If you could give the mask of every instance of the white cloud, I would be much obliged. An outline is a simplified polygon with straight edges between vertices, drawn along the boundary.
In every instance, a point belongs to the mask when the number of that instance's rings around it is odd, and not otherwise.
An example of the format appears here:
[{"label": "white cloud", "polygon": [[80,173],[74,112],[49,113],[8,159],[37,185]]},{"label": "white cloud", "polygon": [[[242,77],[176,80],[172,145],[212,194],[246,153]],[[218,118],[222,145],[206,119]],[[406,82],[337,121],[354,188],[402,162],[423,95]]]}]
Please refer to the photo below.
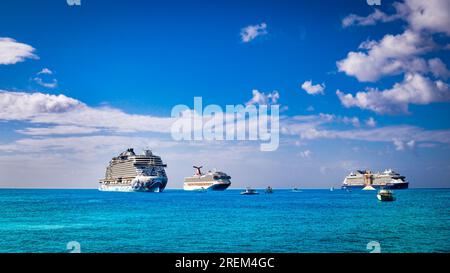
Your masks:
[{"label": "white cloud", "polygon": [[354,25],[366,26],[370,25],[374,25],[378,22],[388,22],[393,21],[400,18],[401,17],[397,14],[392,15],[388,15],[378,9],[374,9],[376,10],[371,14],[365,17],[364,16],[360,16],[353,14],[351,14],[345,17],[342,21],[342,26],[344,27],[348,27]]},{"label": "white cloud", "polygon": [[366,92],[357,92],[356,95],[346,94],[338,90],[336,93],[343,105],[348,108],[353,107],[357,107],[370,110],[380,114],[391,114],[408,113],[408,108],[409,104],[417,104],[422,105],[437,102],[445,102],[450,101],[450,92],[449,85],[439,80],[433,81],[419,74],[406,74],[403,82],[397,83],[390,89],[381,91],[372,88],[367,90]]},{"label": "white cloud", "polygon": [[[351,15],[344,19],[343,25],[348,26],[353,24],[366,25],[398,19],[407,22],[407,28],[403,33],[395,35],[387,34],[379,41],[367,41],[361,44],[358,52],[349,52],[346,58],[337,62],[338,69],[349,76],[353,76],[362,82],[374,82],[385,76],[404,74],[404,82],[396,83],[391,89],[380,91],[375,88],[367,88],[365,92],[359,92],[354,95],[344,93],[338,90],[337,95],[345,107],[358,107],[382,114],[407,113],[409,104],[427,104],[435,102],[445,102],[450,100],[449,85],[441,80],[450,78],[450,72],[444,62],[438,58],[427,60],[421,55],[444,48],[433,41],[433,35],[438,34],[450,35],[450,2],[437,0],[424,1],[418,0],[406,0],[402,2],[394,2],[396,13],[392,15],[388,15],[378,10],[366,17]],[[434,81],[427,77],[432,75],[438,80]]]},{"label": "white cloud", "polygon": [[[450,130],[426,130],[419,127],[407,125],[399,125],[373,128],[335,129],[335,123],[343,122],[343,117],[327,114],[297,116],[283,119],[281,125],[281,131],[287,136],[299,136],[302,141],[321,139],[339,139],[387,143],[393,143],[397,151],[401,147],[411,149],[415,147],[430,147],[435,144],[443,144],[450,145]],[[294,143],[299,141],[295,138]]]},{"label": "white cloud", "polygon": [[439,78],[446,79],[450,77],[450,72],[447,68],[447,66],[443,63],[441,59],[437,58],[433,58],[428,61],[429,68],[432,74],[437,78]]},{"label": "white cloud", "polygon": [[30,93],[18,92],[0,91],[0,120],[19,120],[42,124],[86,127],[102,129],[118,132],[170,132],[170,127],[173,121],[172,118],[167,118],[155,117],[148,115],[140,115],[128,114],[118,109],[107,107],[90,107],[83,103],[75,99],[61,95],[52,95],[40,93]]},{"label": "white cloud", "polygon": [[355,127],[359,127],[360,126],[360,122],[359,118],[355,117],[350,118],[348,117],[344,117],[342,120],[344,124],[351,124]]},{"label": "white cloud", "polygon": [[86,156],[95,157],[96,154],[101,153],[115,153],[124,149],[124,147],[170,147],[176,144],[174,141],[162,141],[144,137],[100,135],[98,136],[81,136],[59,137],[29,138],[20,139],[8,144],[0,145],[0,151],[11,152],[32,153],[36,153],[54,151],[63,152],[70,151],[76,153],[81,157]]},{"label": "white cloud", "polygon": [[258,37],[258,36],[262,36],[267,34],[267,24],[263,22],[263,23],[255,25],[251,25],[247,26],[241,30],[241,34],[240,32],[242,42],[246,43],[251,41]]},{"label": "white cloud", "polygon": [[37,75],[43,74],[52,75],[53,73],[50,69],[46,68],[43,68],[39,73],[38,71]]},{"label": "white cloud", "polygon": [[345,17],[342,22],[342,27],[347,27],[353,25],[358,25],[362,26],[373,25],[379,22],[389,22],[394,20],[401,19],[407,22],[410,29],[417,31],[421,31],[423,30],[435,33],[444,33],[450,36],[450,17],[447,15],[450,14],[450,2],[445,0],[429,0],[425,1],[421,0],[406,0],[402,2],[394,2],[394,6],[396,10],[395,14],[389,15],[377,9],[372,13],[367,16],[360,16],[353,14]]},{"label": "white cloud", "polygon": [[259,92],[259,91],[255,89],[253,90],[252,91],[252,98],[245,104],[248,105],[270,105],[277,104],[280,97],[279,93],[276,90],[271,93],[266,94],[263,92]]},{"label": "white cloud", "polygon": [[43,136],[44,135],[64,135],[71,134],[69,135],[76,134],[89,134],[102,131],[100,129],[89,127],[77,126],[69,125],[71,126],[66,125],[62,125],[60,126],[46,127],[30,128],[26,128],[21,130],[17,130],[17,132],[22,134],[29,135]]},{"label": "white cloud", "polygon": [[301,86],[301,88],[305,90],[307,93],[311,95],[324,94],[325,87],[325,83],[313,85],[312,80],[306,81],[305,81]]},{"label": "white cloud", "polygon": [[[37,73],[36,72],[36,77],[33,79],[37,84],[42,86],[48,88],[52,89],[57,87],[58,85],[58,81],[55,79],[53,78],[49,83],[47,80],[43,80],[41,75],[52,75],[53,73],[50,69],[46,68],[43,68],[42,70]],[[49,76],[45,76],[43,77],[47,77]]]},{"label": "white cloud", "polygon": [[416,143],[415,140],[403,141],[398,139],[394,139],[393,142],[394,145],[396,150],[398,151],[402,151],[407,149],[411,149],[411,150],[415,148],[416,147]]},{"label": "white cloud", "polygon": [[313,153],[309,150],[303,150],[305,151],[301,151],[299,155],[303,158],[310,158],[312,154]]},{"label": "white cloud", "polygon": [[369,117],[371,118],[368,118],[365,122],[366,125],[370,127],[374,127],[376,126],[376,122],[374,118],[373,117]]},{"label": "white cloud", "polygon": [[450,35],[450,17],[448,16],[450,13],[450,1],[442,0],[429,0],[425,1],[419,0],[405,0],[404,3],[400,3],[396,4],[397,12],[400,16],[406,20],[411,28],[418,31],[422,31],[422,30]]},{"label": "white cloud", "polygon": [[349,52],[346,58],[337,62],[338,71],[346,73],[349,76],[355,76],[359,81],[370,82],[376,81],[382,77],[388,75],[394,75],[407,72],[427,71],[428,67],[426,61],[416,56],[429,51],[434,48],[434,43],[429,37],[425,37],[415,32],[407,30],[404,33],[396,35],[385,35],[382,40],[378,42],[374,41],[366,41],[360,45],[360,49],[368,51],[366,52]]},{"label": "white cloud", "polygon": [[18,62],[21,62],[28,58],[36,59],[39,57],[32,53],[36,50],[32,46],[22,43],[16,41],[16,40],[9,38],[0,38],[0,65],[7,65],[14,64]]},{"label": "white cloud", "polygon": [[58,83],[56,79],[52,79],[52,81],[50,82],[45,82],[39,77],[35,77],[33,80],[38,84],[44,87],[52,89],[57,87]]},{"label": "white cloud", "polygon": [[77,100],[61,95],[52,95],[40,93],[31,93],[2,91],[0,91],[0,120],[25,120],[39,118],[39,117],[53,114],[57,114],[85,108],[86,105]]}]

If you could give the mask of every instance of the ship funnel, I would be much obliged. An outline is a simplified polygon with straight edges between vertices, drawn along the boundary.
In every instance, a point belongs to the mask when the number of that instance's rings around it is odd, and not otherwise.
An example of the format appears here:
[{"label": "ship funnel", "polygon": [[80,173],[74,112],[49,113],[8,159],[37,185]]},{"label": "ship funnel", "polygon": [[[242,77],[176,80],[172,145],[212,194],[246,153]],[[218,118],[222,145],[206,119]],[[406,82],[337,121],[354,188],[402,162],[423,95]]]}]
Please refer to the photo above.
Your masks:
[{"label": "ship funnel", "polygon": [[196,167],[198,166],[193,166],[193,169],[194,167],[197,171],[196,172],[197,175],[201,175],[202,173],[201,172],[201,168],[204,166]]}]

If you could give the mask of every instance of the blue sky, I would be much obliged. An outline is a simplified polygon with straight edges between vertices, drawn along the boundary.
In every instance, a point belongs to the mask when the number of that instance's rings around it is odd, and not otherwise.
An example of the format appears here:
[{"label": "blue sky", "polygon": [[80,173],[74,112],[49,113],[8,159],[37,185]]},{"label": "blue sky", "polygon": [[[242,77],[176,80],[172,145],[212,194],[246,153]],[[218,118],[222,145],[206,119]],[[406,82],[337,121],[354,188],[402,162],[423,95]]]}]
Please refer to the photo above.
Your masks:
[{"label": "blue sky", "polygon": [[[141,149],[148,145],[168,163],[169,187],[181,187],[183,177],[191,174],[193,163],[228,171],[233,178],[233,186],[323,187],[338,186],[349,170],[367,168],[377,171],[392,167],[408,177],[413,187],[448,187],[450,130],[449,51],[450,22],[448,18],[449,5],[447,1],[382,1],[382,6],[369,6],[365,0],[341,1],[168,1],[157,3],[150,1],[81,1],[81,6],[70,6],[63,0],[53,1],[3,1],[0,5],[0,75],[0,145],[0,187],[95,187],[110,158],[129,146]],[[279,98],[275,103],[284,107],[280,148],[274,152],[261,152],[254,143],[179,143],[172,140],[166,130],[172,107],[180,103],[192,106],[194,96],[202,96],[204,104],[244,104],[252,98],[252,90],[257,90],[262,97],[277,91]],[[135,122],[133,115],[159,126],[150,129],[123,126]],[[241,34],[247,28],[262,27],[248,42]],[[309,94],[301,85],[312,80]],[[74,115],[72,111],[80,111],[84,119]],[[118,112],[115,122],[107,119]]]}]

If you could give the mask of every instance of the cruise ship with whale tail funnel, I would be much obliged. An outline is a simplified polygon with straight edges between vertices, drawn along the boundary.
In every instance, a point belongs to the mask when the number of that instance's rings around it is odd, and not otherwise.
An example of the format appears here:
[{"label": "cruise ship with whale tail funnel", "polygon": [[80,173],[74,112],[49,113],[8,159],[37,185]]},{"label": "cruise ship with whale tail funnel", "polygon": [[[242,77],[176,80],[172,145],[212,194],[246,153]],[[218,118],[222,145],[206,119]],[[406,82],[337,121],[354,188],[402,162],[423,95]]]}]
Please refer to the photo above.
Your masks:
[{"label": "cruise ship with whale tail funnel", "polygon": [[218,191],[222,191],[226,189],[231,185],[230,176],[223,172],[214,170],[206,173],[202,173],[201,169],[204,166],[192,166],[196,171],[194,175],[190,177],[185,177],[183,186],[184,190],[191,191],[196,191],[194,190],[200,191],[209,190]]},{"label": "cruise ship with whale tail funnel", "polygon": [[142,154],[136,154],[133,148],[130,148],[115,157],[113,157],[106,169],[105,178],[100,180],[99,191],[106,191],[133,192],[162,192],[166,186],[168,180],[165,169],[168,166],[162,162],[161,157],[153,154],[151,150],[144,150]]},{"label": "cruise ship with whale tail funnel", "polygon": [[352,172],[346,176],[343,182],[342,187],[343,189],[354,188],[362,188],[370,187],[374,188],[397,189],[406,189],[410,186],[405,177],[396,172],[391,169],[388,169],[383,172],[372,173],[372,172],[368,170]]}]

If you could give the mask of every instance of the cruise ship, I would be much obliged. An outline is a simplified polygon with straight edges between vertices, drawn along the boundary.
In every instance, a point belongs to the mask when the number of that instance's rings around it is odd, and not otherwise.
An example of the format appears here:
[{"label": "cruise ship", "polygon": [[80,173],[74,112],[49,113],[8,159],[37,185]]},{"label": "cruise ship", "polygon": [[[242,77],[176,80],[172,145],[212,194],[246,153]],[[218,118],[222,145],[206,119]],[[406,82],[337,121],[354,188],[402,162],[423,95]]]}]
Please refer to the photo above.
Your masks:
[{"label": "cruise ship", "polygon": [[141,154],[136,154],[133,148],[130,148],[120,154],[116,157],[113,157],[106,170],[105,178],[100,180],[99,191],[110,191],[131,192],[135,191],[140,192],[163,192],[168,180],[165,170],[166,164],[163,163],[160,157],[153,154],[150,150],[146,150]]},{"label": "cruise ship", "polygon": [[371,186],[374,188],[399,189],[407,189],[409,185],[409,182],[407,182],[405,177],[396,172],[391,169],[388,169],[383,172],[371,173],[373,172],[365,170],[363,171],[359,170],[355,172],[351,172],[344,180],[342,186],[343,189],[352,188],[363,188],[367,186]]},{"label": "cruise ship", "polygon": [[209,171],[204,174],[201,171],[202,166],[198,167],[197,166],[193,166],[196,170],[195,174],[190,177],[186,177],[184,180],[184,184],[183,188],[188,191],[203,190],[207,190],[222,191],[226,189],[231,185],[230,176],[223,172],[217,171]]}]

